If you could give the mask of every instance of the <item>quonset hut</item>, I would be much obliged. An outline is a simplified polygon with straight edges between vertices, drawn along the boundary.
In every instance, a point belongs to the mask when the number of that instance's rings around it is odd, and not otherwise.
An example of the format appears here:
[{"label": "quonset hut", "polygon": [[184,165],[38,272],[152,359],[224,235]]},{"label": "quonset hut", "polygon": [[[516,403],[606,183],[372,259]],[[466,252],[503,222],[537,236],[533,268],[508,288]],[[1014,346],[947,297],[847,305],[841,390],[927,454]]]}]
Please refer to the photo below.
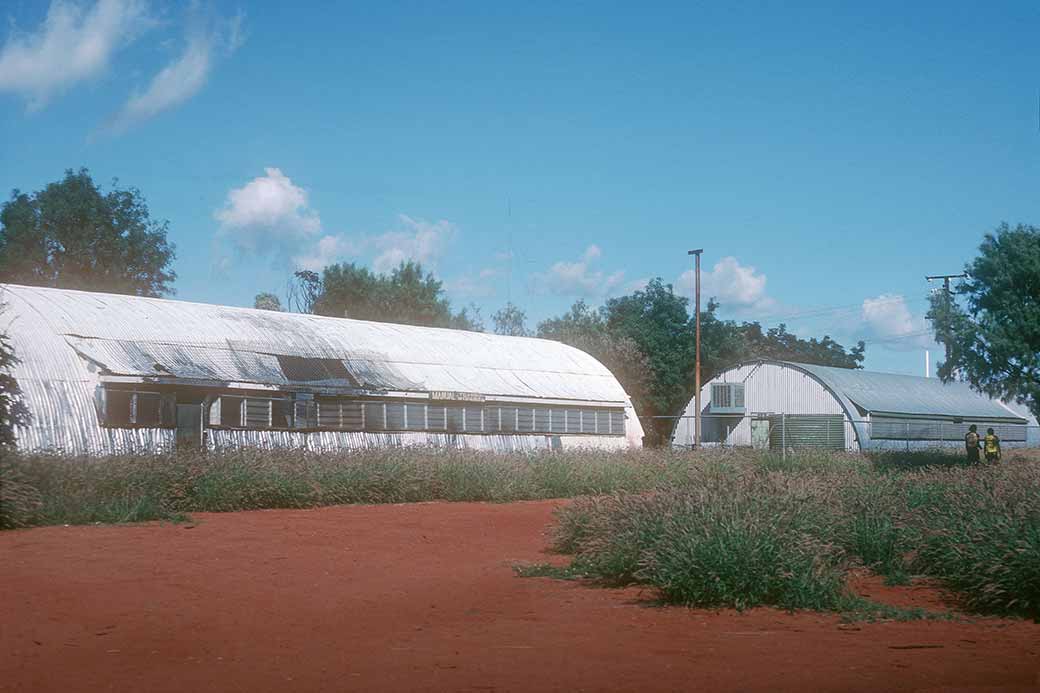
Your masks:
[{"label": "quonset hut", "polygon": [[[701,393],[702,441],[705,445],[728,445],[775,449],[792,448],[815,448],[856,451],[872,449],[962,446],[969,424],[976,424],[981,432],[992,426],[1006,446],[1040,445],[1040,430],[1035,419],[1021,408],[990,399],[964,383],[942,383],[939,379],[758,359],[731,367],[703,385]],[[691,400],[674,428],[672,443],[685,446],[693,444],[695,403]]]},{"label": "quonset hut", "polygon": [[21,450],[97,454],[163,450],[179,445],[216,449],[249,445],[263,447],[289,446],[324,451],[398,445],[427,445],[508,451],[581,447],[616,449],[641,446],[643,431],[623,387],[601,363],[582,351],[554,341],[239,308],[140,297],[0,284],[0,332],[7,332],[19,361],[13,370],[33,419],[28,427],[15,429]]}]

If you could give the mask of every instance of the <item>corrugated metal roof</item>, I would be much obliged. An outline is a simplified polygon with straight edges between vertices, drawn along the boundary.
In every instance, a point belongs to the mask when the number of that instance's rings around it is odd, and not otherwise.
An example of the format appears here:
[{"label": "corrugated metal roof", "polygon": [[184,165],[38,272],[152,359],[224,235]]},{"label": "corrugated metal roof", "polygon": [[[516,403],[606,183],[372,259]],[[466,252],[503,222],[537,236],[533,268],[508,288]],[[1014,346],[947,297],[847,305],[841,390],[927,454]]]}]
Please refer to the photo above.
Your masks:
[{"label": "corrugated metal roof", "polygon": [[[32,448],[58,447],[68,450],[112,451],[137,447],[144,432],[107,429],[98,424],[93,392],[103,375],[172,379],[181,382],[235,382],[269,386],[300,385],[302,364],[286,357],[321,359],[322,387],[412,392],[461,392],[513,398],[537,398],[623,404],[629,413],[628,440],[637,445],[643,434],[622,386],[600,362],[582,351],[555,341],[435,328],[411,326],[120,295],[0,284],[0,332],[8,333],[20,363],[13,369],[35,418],[32,426],[19,433],[19,444]],[[155,429],[155,446],[169,444],[172,433]]]},{"label": "corrugated metal roof", "polygon": [[957,382],[943,383],[940,379],[795,363],[789,364],[811,373],[831,389],[842,395],[867,412],[921,416],[937,416],[1026,421],[1011,409],[971,388],[969,384]]}]

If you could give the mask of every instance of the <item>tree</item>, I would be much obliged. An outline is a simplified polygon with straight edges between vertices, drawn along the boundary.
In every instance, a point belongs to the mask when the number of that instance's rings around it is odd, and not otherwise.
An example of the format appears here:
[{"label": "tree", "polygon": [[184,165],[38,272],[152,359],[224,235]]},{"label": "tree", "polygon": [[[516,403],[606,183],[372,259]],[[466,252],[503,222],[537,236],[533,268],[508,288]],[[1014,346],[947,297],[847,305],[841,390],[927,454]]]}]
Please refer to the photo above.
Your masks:
[{"label": "tree", "polygon": [[406,324],[474,330],[479,328],[479,314],[465,310],[453,314],[449,300],[445,297],[442,282],[436,279],[432,273],[424,272],[420,263],[403,262],[388,274],[377,274],[353,263],[337,264],[326,267],[320,277],[314,272],[297,272],[299,291],[307,299],[299,301],[297,309],[321,315]]},{"label": "tree", "polygon": [[530,334],[526,326],[526,313],[509,301],[507,305],[492,315],[495,334],[511,336],[527,336]]},{"label": "tree", "polygon": [[583,300],[579,300],[562,316],[546,320],[538,324],[537,334],[540,338],[551,339],[567,344],[588,353],[602,363],[617,379],[630,397],[637,412],[643,412],[651,377],[651,368],[649,360],[635,341],[627,337],[611,334],[608,329],[603,308],[592,310]]},{"label": "tree", "polygon": [[171,285],[176,276],[170,267],[175,255],[175,247],[167,241],[168,222],[151,219],[145,200],[137,189],[115,188],[103,195],[86,168],[77,171],[67,170],[63,180],[49,184],[42,190],[29,195],[16,190],[0,209],[0,281],[14,283],[148,296],[161,296],[172,292]]},{"label": "tree", "polygon": [[[0,332],[0,450],[5,446],[14,444],[15,440],[14,428],[18,426],[27,426],[30,422],[29,412],[21,395],[20,387],[10,371],[19,361],[16,357],[6,334]],[[0,313],[4,306],[0,303]]]},{"label": "tree", "polygon": [[322,279],[315,271],[302,270],[294,272],[288,284],[287,295],[289,309],[302,313],[314,313],[316,305],[324,293],[324,287]]},{"label": "tree", "polygon": [[[611,299],[599,310],[592,310],[582,301],[575,303],[567,314],[539,323],[539,336],[564,342],[591,353],[611,370],[628,392],[638,413],[649,422],[644,427],[649,445],[667,441],[674,423],[672,418],[651,419],[647,417],[672,417],[680,414],[693,395],[695,379],[695,321],[689,312],[688,299],[675,294],[672,287],[658,278],[648,283],[646,287],[629,295]],[[788,332],[784,324],[764,331],[758,323],[721,320],[718,316],[719,303],[712,298],[701,313],[701,358],[702,384],[732,364],[757,358],[769,358],[842,367],[860,367],[865,347],[862,342],[849,351],[830,338],[804,340]]]},{"label": "tree", "polygon": [[254,300],[254,308],[258,309],[274,311],[282,311],[283,309],[281,302],[276,294],[265,292],[257,294]]},{"label": "tree", "polygon": [[966,279],[957,285],[953,292],[960,302],[942,292],[932,296],[929,314],[937,339],[949,343],[949,357],[938,369],[939,377],[948,382],[961,374],[975,387],[992,396],[1024,403],[1035,416],[1040,416],[1040,228],[1021,224],[1013,228],[1004,222],[992,233],[986,235],[979,248],[979,256],[965,266]]}]

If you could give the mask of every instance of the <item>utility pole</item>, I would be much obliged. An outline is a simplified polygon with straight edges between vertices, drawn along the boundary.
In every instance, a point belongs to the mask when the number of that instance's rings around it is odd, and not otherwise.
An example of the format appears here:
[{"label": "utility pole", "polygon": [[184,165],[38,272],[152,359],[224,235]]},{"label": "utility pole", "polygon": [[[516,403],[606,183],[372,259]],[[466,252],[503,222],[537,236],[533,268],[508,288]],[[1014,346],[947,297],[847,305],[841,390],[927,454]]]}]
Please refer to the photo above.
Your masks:
[{"label": "utility pole", "polygon": [[699,449],[701,436],[701,418],[700,395],[701,390],[700,343],[701,336],[700,319],[700,270],[702,249],[688,250],[688,255],[695,255],[695,417],[694,446]]},{"label": "utility pole", "polygon": [[[926,281],[931,282],[934,280],[943,280],[943,287],[947,316],[950,314],[952,300],[951,279],[964,278],[968,276],[964,273],[960,274],[926,276]],[[945,347],[945,353],[946,363],[951,359],[950,337],[948,331],[944,329],[943,340]]]}]

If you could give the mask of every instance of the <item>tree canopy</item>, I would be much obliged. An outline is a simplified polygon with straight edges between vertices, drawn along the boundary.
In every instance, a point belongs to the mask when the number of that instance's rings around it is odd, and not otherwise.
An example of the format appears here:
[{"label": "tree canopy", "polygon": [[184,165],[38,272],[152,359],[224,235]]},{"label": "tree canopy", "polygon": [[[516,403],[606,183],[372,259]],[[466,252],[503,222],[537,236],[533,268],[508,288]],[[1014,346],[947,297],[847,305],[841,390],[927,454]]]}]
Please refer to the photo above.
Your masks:
[{"label": "tree canopy", "polygon": [[30,195],[16,190],[0,209],[0,281],[32,285],[108,292],[156,297],[171,293],[175,274],[171,268],[176,249],[167,240],[168,222],[153,220],[143,197],[137,189],[114,187],[104,195],[85,168],[78,171],[67,170],[64,178]]},{"label": "tree canopy", "polygon": [[257,294],[254,300],[254,308],[258,309],[276,311],[284,311],[280,300],[278,296],[272,293],[267,292],[263,292]]},{"label": "tree canopy", "polygon": [[315,272],[305,271],[295,272],[295,282],[290,286],[290,307],[296,310],[328,316],[458,329],[481,330],[483,326],[476,311],[464,308],[457,312],[453,312],[450,302],[445,295],[442,282],[431,273],[424,271],[420,263],[403,262],[388,274],[376,273],[354,263],[333,264],[325,268],[320,276]]},{"label": "tree canopy", "polygon": [[[643,417],[678,416],[694,393],[695,321],[689,312],[688,299],[675,294],[673,288],[658,278],[632,294],[608,300],[605,305],[595,310],[580,300],[564,315],[544,321],[538,325],[538,336],[564,342],[588,352],[605,364],[616,376],[632,399],[637,412]],[[758,322],[739,323],[718,318],[718,302],[711,300],[701,314],[701,348],[702,382],[706,382],[724,369],[738,362],[755,358],[769,358],[849,368],[859,368],[864,358],[865,345],[861,342],[849,351],[829,337],[802,339],[787,331],[784,325],[764,330]],[[675,420],[643,418],[648,443],[662,443],[669,435]]]},{"label": "tree canopy", "polygon": [[526,313],[511,302],[507,302],[506,306],[501,309],[492,315],[493,330],[495,334],[511,336],[529,336],[530,333],[526,325]]},{"label": "tree canopy", "polygon": [[1026,404],[1035,416],[1040,416],[1040,228],[1027,225],[1010,226],[1005,223],[985,237],[979,248],[979,255],[965,266],[967,278],[956,286],[953,292],[957,300],[940,293],[932,295],[929,315],[938,341],[948,343],[950,357],[939,366],[938,375],[947,382],[961,374],[974,386],[990,395]]}]

